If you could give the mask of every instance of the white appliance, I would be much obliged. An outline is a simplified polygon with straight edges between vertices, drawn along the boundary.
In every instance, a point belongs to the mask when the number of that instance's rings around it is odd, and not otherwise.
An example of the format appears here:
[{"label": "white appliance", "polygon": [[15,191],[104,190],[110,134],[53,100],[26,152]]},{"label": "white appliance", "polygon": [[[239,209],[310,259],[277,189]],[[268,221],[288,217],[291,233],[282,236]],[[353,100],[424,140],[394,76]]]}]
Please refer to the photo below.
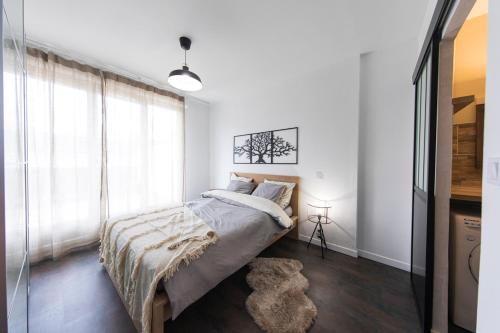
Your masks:
[{"label": "white appliance", "polygon": [[476,325],[477,305],[479,270],[481,222],[480,217],[456,212],[451,212],[451,237],[450,294],[450,312],[453,323],[470,331],[475,332]]}]

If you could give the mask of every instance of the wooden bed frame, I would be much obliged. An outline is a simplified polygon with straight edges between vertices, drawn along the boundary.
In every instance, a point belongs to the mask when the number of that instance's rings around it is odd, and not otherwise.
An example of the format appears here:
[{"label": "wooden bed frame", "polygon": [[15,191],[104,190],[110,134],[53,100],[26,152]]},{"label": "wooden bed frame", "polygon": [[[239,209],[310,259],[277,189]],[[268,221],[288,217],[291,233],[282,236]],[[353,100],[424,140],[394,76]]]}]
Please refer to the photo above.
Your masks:
[{"label": "wooden bed frame", "polygon": [[[294,226],[289,229],[285,229],[273,238],[266,247],[268,247],[286,235],[291,238],[298,239],[299,193],[300,177],[294,176],[285,176],[264,174],[246,173],[234,172],[238,176],[252,178],[254,182],[258,184],[264,182],[264,179],[287,182],[291,182],[297,184],[294,188],[290,203],[293,213],[292,219]],[[171,318],[171,309],[167,293],[163,290],[159,289],[154,298],[152,308],[152,312],[151,333],[164,333],[164,322]],[[118,285],[109,272],[108,273],[115,288],[130,315],[128,306],[123,296],[119,291]],[[139,321],[133,320],[133,322],[138,332],[141,332],[141,325]]]}]

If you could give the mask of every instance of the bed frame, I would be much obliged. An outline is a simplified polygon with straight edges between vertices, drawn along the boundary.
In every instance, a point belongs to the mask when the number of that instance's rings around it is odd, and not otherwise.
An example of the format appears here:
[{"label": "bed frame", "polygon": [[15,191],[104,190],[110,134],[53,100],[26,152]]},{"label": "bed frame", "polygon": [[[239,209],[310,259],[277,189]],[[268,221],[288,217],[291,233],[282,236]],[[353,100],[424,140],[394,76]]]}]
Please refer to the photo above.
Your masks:
[{"label": "bed frame", "polygon": [[[268,247],[286,235],[291,238],[298,239],[299,193],[300,181],[300,177],[294,176],[288,176],[248,173],[234,172],[238,176],[252,178],[254,182],[258,184],[264,182],[264,179],[287,182],[292,182],[296,184],[294,188],[290,203],[293,213],[292,219],[293,227],[289,229],[285,229],[274,237],[269,243],[267,247]],[[163,290],[159,289],[154,298],[152,308],[152,312],[151,333],[164,333],[164,322],[171,318],[171,309],[167,293]],[[119,291],[118,285],[116,282],[108,272],[109,275],[115,288],[127,310],[130,313],[126,302],[123,296]],[[141,326],[140,322],[133,320],[134,325],[138,332],[141,332]]]}]

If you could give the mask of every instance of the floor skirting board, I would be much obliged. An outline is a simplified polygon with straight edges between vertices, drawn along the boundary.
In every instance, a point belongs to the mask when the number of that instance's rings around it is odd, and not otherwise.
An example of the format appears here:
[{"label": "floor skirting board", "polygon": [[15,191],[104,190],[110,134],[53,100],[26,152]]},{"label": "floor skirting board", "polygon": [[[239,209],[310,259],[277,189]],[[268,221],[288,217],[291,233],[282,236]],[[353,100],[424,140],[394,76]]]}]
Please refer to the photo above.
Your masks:
[{"label": "floor skirting board", "polygon": [[[339,245],[333,243],[327,242],[327,245],[330,250],[333,250],[338,252],[344,254],[354,257],[358,257],[358,252],[357,250],[346,247]],[[299,239],[302,241],[309,242],[310,236],[299,234]],[[315,245],[320,246],[320,240],[317,238],[313,238],[311,244]]]},{"label": "floor skirting board", "polygon": [[409,271],[410,271],[410,264],[405,262],[386,257],[375,253],[359,249],[358,248],[358,253],[361,257],[382,263],[402,270]]},{"label": "floor skirting board", "polygon": [[[383,256],[372,252],[359,249],[357,250],[346,247],[334,243],[326,242],[329,249],[354,257],[358,257],[358,256],[381,263],[390,266],[406,271],[410,272],[410,264],[405,262]],[[299,234],[299,239],[305,242],[309,242],[310,236],[301,234]],[[313,238],[311,243],[317,246],[320,246],[320,240],[317,238]]]}]

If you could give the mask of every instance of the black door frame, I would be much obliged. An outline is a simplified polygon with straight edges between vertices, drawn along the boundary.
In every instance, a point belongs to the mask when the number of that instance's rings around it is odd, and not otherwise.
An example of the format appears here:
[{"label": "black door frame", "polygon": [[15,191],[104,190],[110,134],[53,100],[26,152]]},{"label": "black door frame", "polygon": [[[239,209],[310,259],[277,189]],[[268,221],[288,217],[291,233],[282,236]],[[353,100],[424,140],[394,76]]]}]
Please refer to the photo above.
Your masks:
[{"label": "black door frame", "polygon": [[[413,167],[412,200],[412,227],[411,250],[411,272],[413,273],[413,250],[414,198],[415,194],[425,198],[427,203],[426,244],[425,284],[424,309],[421,309],[418,300],[416,302],[421,323],[424,332],[430,332],[432,324],[433,277],[434,267],[434,227],[435,221],[434,216],[435,206],[435,202],[434,198],[436,150],[437,108],[437,95],[439,48],[439,38],[433,38],[423,58],[422,65],[416,76],[417,82],[426,63],[430,56],[431,61],[430,72],[430,109],[428,113],[429,119],[429,139],[427,143],[428,147],[427,176],[427,193],[421,190],[415,183],[415,171],[416,166],[414,161]],[[417,134],[417,117],[416,117],[418,102],[417,86],[415,83],[415,107],[414,140],[414,159],[415,161]],[[412,288],[416,298],[417,291],[414,284],[413,275],[411,273]]]},{"label": "black door frame", "polygon": [[[3,42],[0,46],[0,66],[2,70],[0,74],[0,122],[0,332],[7,332],[8,326],[7,318],[8,316],[6,272],[6,243],[5,216],[4,169],[4,124],[3,81]],[[0,31],[3,37],[4,16],[0,17]],[[3,5],[0,5],[0,7],[3,11]]]},{"label": "black door frame", "polygon": [[[437,125],[439,70],[439,49],[444,25],[450,13],[450,10],[455,0],[438,0],[422,49],[420,52],[417,64],[413,76],[413,82],[415,86],[415,103],[414,142],[412,192],[412,224],[411,247],[411,263],[410,267],[413,273],[413,238],[414,198],[415,192],[420,193],[425,196],[424,192],[419,189],[415,185],[415,165],[417,116],[416,118],[417,108],[418,88],[416,84],[429,57],[431,57],[431,74],[430,83],[431,87],[429,118],[429,140],[427,168],[428,172],[427,185],[427,220],[426,251],[425,302],[424,309],[420,309],[420,304],[416,301],[423,332],[426,333],[430,332],[432,325],[433,301],[434,255],[434,245],[435,205],[435,178]],[[412,288],[416,298],[416,291],[413,280],[413,274],[411,274]]]}]

